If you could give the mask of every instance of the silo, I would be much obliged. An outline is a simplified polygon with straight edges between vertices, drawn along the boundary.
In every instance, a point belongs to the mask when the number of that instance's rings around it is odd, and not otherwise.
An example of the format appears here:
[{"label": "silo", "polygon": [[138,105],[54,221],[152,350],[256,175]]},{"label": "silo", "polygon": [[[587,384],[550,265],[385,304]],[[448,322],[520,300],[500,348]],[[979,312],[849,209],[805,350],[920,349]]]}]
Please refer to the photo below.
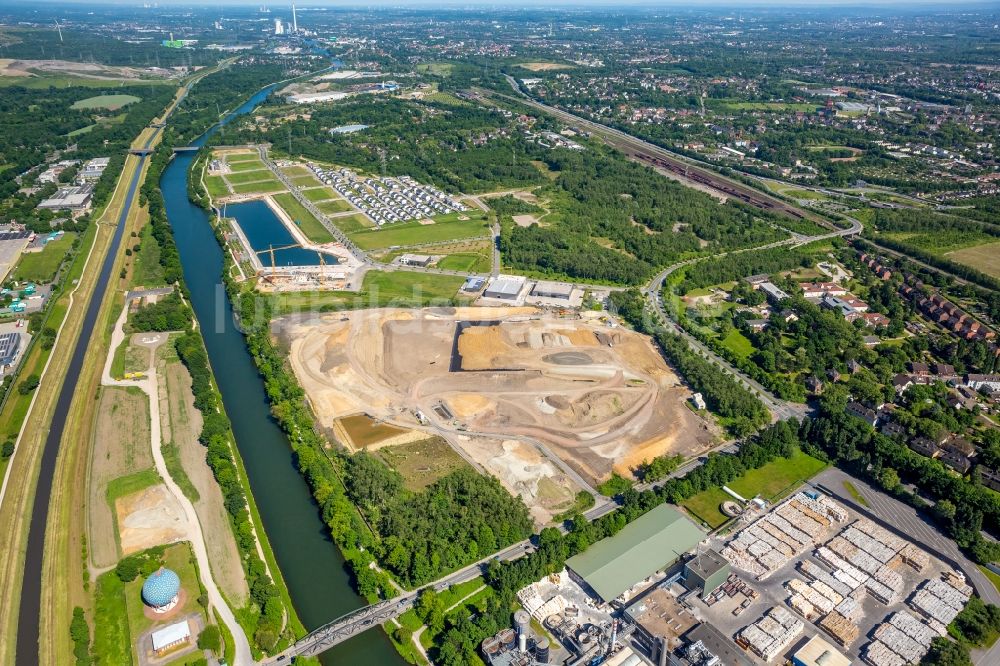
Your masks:
[{"label": "silo", "polygon": [[530,616],[525,610],[518,610],[514,615],[515,624],[518,634],[518,647],[520,652],[526,652],[527,646],[527,641],[529,630]]},{"label": "silo", "polygon": [[549,640],[543,637],[538,640],[535,649],[535,657],[536,661],[544,664],[548,663],[549,658],[550,644]]}]

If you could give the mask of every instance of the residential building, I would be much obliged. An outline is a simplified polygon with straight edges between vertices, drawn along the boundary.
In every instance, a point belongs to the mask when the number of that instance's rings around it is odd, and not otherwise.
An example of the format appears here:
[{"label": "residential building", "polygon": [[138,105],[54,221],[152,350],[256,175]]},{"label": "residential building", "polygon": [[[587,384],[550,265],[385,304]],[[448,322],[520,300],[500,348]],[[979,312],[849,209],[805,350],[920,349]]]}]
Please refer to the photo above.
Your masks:
[{"label": "residential building", "polygon": [[987,387],[996,390],[1000,390],[1000,374],[968,374],[966,377],[966,384],[970,387],[978,391]]},{"label": "residential building", "polygon": [[876,412],[856,401],[852,401],[847,404],[845,410],[847,414],[863,420],[871,426],[874,427],[878,424],[878,416]]}]

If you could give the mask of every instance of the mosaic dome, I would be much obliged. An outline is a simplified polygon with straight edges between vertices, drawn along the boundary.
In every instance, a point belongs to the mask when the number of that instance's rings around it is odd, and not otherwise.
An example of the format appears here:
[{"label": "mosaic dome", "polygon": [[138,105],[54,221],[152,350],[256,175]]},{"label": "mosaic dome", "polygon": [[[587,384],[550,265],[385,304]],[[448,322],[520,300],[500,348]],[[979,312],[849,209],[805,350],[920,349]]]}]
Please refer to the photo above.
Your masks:
[{"label": "mosaic dome", "polygon": [[180,588],[180,581],[178,575],[170,569],[162,568],[148,577],[142,586],[142,597],[145,603],[155,608],[166,606],[178,595]]}]

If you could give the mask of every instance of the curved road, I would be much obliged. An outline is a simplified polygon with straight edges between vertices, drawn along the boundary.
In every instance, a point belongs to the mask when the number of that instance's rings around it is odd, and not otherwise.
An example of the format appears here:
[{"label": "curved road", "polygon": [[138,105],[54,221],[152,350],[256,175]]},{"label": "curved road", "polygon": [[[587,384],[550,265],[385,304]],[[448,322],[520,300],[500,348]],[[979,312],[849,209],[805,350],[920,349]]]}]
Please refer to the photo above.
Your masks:
[{"label": "curved road", "polygon": [[221,593],[213,577],[202,526],[193,505],[174,480],[167,468],[162,452],[159,388],[155,362],[155,350],[166,338],[166,334],[154,334],[158,339],[155,345],[149,345],[150,364],[141,380],[115,380],[111,374],[111,366],[117,349],[125,340],[124,328],[129,308],[128,299],[115,325],[101,380],[102,386],[137,387],[149,398],[150,416],[151,450],[156,470],[165,485],[184,512],[186,523],[185,535],[192,545],[192,549],[198,564],[201,583],[205,589],[211,605],[235,641],[234,666],[248,666],[254,662],[247,637]]}]

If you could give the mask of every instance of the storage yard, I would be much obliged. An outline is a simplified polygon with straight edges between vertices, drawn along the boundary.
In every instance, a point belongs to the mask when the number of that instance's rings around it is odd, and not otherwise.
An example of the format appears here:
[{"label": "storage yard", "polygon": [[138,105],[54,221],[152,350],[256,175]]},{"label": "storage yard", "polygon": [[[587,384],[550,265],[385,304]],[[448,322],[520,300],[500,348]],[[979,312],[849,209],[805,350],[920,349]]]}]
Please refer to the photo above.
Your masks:
[{"label": "storage yard", "polygon": [[754,595],[729,595],[723,588],[705,601],[694,601],[695,611],[704,619],[731,636],[759,663],[768,663],[791,654],[804,636],[821,636],[856,663],[863,660],[872,666],[901,666],[919,661],[935,636],[941,636],[973,592],[964,577],[916,546],[868,519],[856,515],[827,496],[805,489],[773,507],[745,514],[736,533],[712,538],[711,542],[729,562],[746,587],[754,590]]},{"label": "storage yard", "polygon": [[[697,455],[716,441],[715,430],[683,404],[691,396],[645,336],[606,325],[597,318],[560,317],[530,308],[499,308],[377,309],[330,315],[296,315],[273,321],[272,331],[290,350],[290,361],[323,427],[333,430],[337,419],[364,413],[385,424],[442,435],[467,458],[492,471],[508,486],[532,486],[539,497],[561,487],[560,497],[580,489],[562,477],[579,475],[588,484],[607,478],[614,468],[626,474],[641,462],[663,454]],[[519,471],[516,475],[502,472],[506,468]]]},{"label": "storage yard", "polygon": [[[654,510],[641,517],[654,529],[641,540],[646,557],[638,558],[626,530],[596,545],[617,548],[620,554],[588,568],[579,555],[566,561],[566,570],[525,587],[518,594],[519,602],[581,663],[600,663],[595,657],[612,662],[621,654],[641,654],[654,664],[700,665],[718,663],[741,666],[781,663],[839,666],[864,663],[874,666],[903,666],[920,662],[935,637],[947,635],[947,627],[974,593],[963,576],[910,542],[807,486],[779,504],[743,514],[734,533],[711,536],[695,545],[664,546],[654,540],[664,538],[673,525]],[[639,565],[641,558],[665,563],[653,574]],[[672,547],[687,554],[675,561],[664,553]]]}]

